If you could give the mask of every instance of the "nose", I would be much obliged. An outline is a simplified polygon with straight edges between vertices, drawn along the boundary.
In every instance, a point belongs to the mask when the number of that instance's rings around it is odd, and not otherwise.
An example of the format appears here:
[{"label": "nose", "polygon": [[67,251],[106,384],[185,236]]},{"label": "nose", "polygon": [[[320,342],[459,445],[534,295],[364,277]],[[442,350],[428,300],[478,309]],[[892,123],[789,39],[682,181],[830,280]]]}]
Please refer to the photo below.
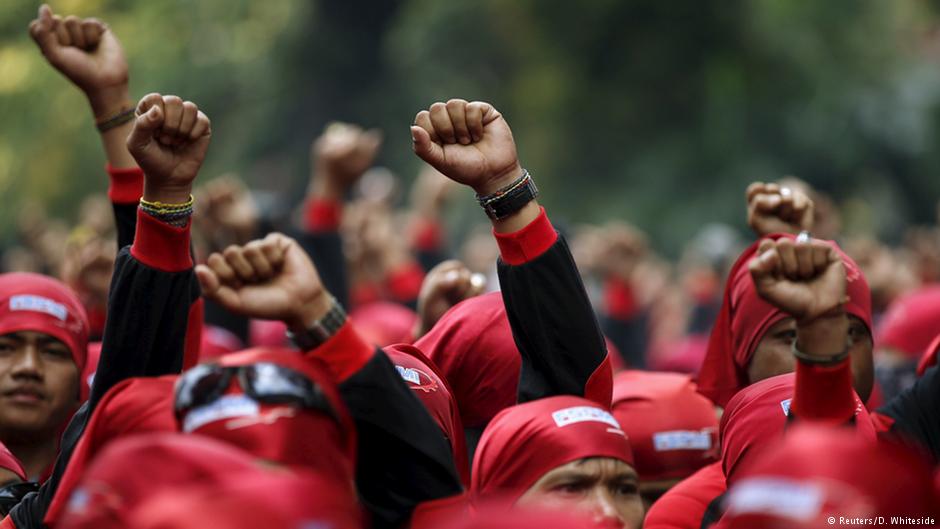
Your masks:
[{"label": "nose", "polygon": [[20,354],[16,356],[11,371],[12,377],[26,377],[38,379],[42,379],[43,366],[39,350],[36,346],[29,344],[21,350]]},{"label": "nose", "polygon": [[617,508],[613,498],[607,490],[597,490],[594,495],[594,499],[592,509],[593,518],[598,527],[623,529],[624,525],[624,521]]}]

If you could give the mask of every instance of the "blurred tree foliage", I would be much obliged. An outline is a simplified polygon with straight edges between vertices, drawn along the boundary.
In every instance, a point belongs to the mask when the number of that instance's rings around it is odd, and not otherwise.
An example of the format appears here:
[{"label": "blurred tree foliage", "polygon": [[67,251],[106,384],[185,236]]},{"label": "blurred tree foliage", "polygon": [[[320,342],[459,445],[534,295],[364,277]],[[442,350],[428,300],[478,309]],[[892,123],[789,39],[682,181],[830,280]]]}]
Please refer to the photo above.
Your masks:
[{"label": "blurred tree foliage", "polygon": [[[134,95],[155,91],[175,93],[198,102],[213,119],[214,139],[204,175],[235,170],[254,187],[278,191],[296,202],[306,183],[310,141],[328,120],[343,119],[385,129],[387,141],[380,161],[408,180],[417,169],[407,128],[416,112],[433,101],[456,97],[492,101],[510,121],[525,165],[532,171],[556,215],[579,221],[623,217],[650,231],[658,248],[672,253],[706,221],[743,222],[743,188],[748,181],[796,174],[854,207],[851,229],[871,228],[892,240],[904,223],[933,221],[940,188],[940,150],[934,148],[940,128],[940,39],[933,5],[915,0],[829,0],[821,3],[778,0],[730,0],[695,2],[680,0],[321,0],[53,0],[56,12],[100,17],[110,23],[129,52]],[[7,234],[17,209],[35,201],[63,215],[73,215],[79,196],[105,187],[100,148],[83,98],[44,63],[25,31],[39,4],[31,0],[4,0],[0,5],[0,175],[0,233]],[[471,201],[461,201],[454,215],[475,218]]]}]

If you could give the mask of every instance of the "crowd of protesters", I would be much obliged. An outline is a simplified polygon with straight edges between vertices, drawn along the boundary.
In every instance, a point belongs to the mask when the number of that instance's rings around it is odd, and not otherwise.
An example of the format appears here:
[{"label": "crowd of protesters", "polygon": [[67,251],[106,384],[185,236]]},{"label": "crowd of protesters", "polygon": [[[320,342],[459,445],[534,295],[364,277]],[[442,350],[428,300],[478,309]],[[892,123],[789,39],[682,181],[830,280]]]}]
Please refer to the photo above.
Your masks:
[{"label": "crowd of protesters", "polygon": [[[73,226],[24,204],[17,222],[18,244],[4,249],[0,281],[0,508],[3,528],[134,529],[241,528],[625,528],[796,528],[878,524],[933,525],[940,516],[940,373],[935,365],[940,329],[940,233],[913,229],[899,250],[868,239],[843,237],[834,201],[793,177],[742,188],[741,210],[753,232],[750,242],[725,225],[706,225],[675,264],[655,255],[641,232],[625,223],[556,227],[538,200],[537,179],[518,157],[509,124],[492,104],[454,99],[418,111],[411,129],[414,152],[425,164],[403,208],[396,177],[372,166],[383,142],[380,132],[334,122],[312,143],[310,185],[297,212],[265,209],[235,177],[208,179],[198,173],[211,141],[211,122],[193,101],[154,92],[134,100],[128,90],[129,68],[117,37],[102,20],[57,15],[44,5],[28,29],[47,62],[87,96],[107,162],[100,181],[107,194],[86,199]],[[483,224],[455,242],[444,227],[444,213],[460,185],[475,191]]]}]

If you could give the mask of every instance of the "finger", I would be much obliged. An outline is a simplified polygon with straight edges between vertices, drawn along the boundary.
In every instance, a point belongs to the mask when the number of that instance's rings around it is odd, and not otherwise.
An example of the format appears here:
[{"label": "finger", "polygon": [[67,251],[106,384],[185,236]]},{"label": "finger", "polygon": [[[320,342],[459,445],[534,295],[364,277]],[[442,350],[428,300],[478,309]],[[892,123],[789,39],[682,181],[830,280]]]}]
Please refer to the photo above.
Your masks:
[{"label": "finger", "polygon": [[243,254],[243,249],[235,245],[231,245],[224,250],[223,254],[228,264],[232,268],[239,279],[246,282],[256,282],[256,274],[253,268]]},{"label": "finger", "polygon": [[44,55],[48,55],[58,50],[58,40],[56,34],[51,10],[48,5],[43,4],[39,9],[38,18],[30,23],[30,34],[39,46]]},{"label": "finger", "polygon": [[781,202],[781,198],[779,194],[759,194],[754,197],[751,203],[756,211],[766,214],[772,214],[778,210]]},{"label": "finger", "polygon": [[485,275],[478,273],[474,273],[471,277],[471,291],[469,292],[467,297],[474,297],[482,294],[485,290],[487,281]]},{"label": "finger", "polygon": [[231,287],[224,285],[222,285],[215,291],[209,297],[225,308],[236,313],[240,312],[241,302],[237,291]]},{"label": "finger", "polygon": [[764,189],[765,185],[763,182],[753,182],[747,187],[746,192],[746,199],[748,203],[753,199],[755,195],[765,193]]},{"label": "finger", "polygon": [[285,249],[280,240],[283,236],[276,233],[268,235],[264,240],[264,243],[260,246],[261,250],[264,254],[266,260],[271,263],[272,267],[279,268],[283,265],[284,255],[284,249]]},{"label": "finger", "polygon": [[211,254],[207,260],[207,265],[214,273],[222,284],[232,286],[240,286],[241,283],[238,279],[236,274],[222,254],[218,252]]},{"label": "finger", "polygon": [[456,141],[453,123],[452,123],[445,104],[438,102],[431,105],[429,113],[431,123],[440,140],[445,144],[454,144]]},{"label": "finger", "polygon": [[163,143],[172,142],[175,138],[177,131],[179,130],[183,111],[182,107],[183,103],[182,99],[174,95],[164,96],[164,106],[165,116],[164,124],[161,131],[161,142],[165,138],[169,140]]},{"label": "finger", "polygon": [[253,269],[257,280],[266,280],[270,278],[274,275],[274,267],[267,259],[265,254],[262,250],[263,241],[252,241],[244,247],[243,255]]},{"label": "finger", "polygon": [[479,102],[468,103],[465,109],[465,113],[467,125],[469,131],[473,142],[477,142],[483,140],[484,130],[483,118],[484,112],[484,104]]},{"label": "finger", "polygon": [[780,194],[780,190],[781,188],[779,184],[773,183],[766,183],[764,187],[764,192],[768,194]]},{"label": "finger", "polygon": [[163,112],[161,106],[152,106],[147,112],[142,115],[138,115],[134,123],[134,126],[126,141],[126,144],[131,153],[143,151],[153,140],[154,133],[159,129],[163,122]]},{"label": "finger", "polygon": [[417,113],[415,120],[414,125],[421,127],[427,131],[432,141],[439,144],[441,141],[433,127],[430,120],[430,114],[427,110]]},{"label": "finger", "polygon": [[813,245],[813,265],[814,269],[819,270],[824,269],[827,265],[829,260],[831,248],[826,245],[825,246]]},{"label": "finger", "polygon": [[780,256],[775,245],[753,259],[748,263],[749,270],[755,283],[758,283],[777,274],[781,265],[780,260]]},{"label": "finger", "polygon": [[102,36],[105,31],[105,27],[103,23],[96,19],[91,18],[82,21],[81,26],[87,49],[92,50],[96,48],[100,42]]},{"label": "finger", "polygon": [[70,34],[64,23],[63,18],[57,15],[52,15],[53,24],[53,28],[60,46],[71,46],[72,42]]},{"label": "finger", "polygon": [[466,111],[467,101],[460,99],[451,99],[445,105],[448,115],[453,126],[456,139],[458,142],[464,145],[471,143],[471,136],[468,127],[466,115]]},{"label": "finger", "polygon": [[797,243],[794,247],[794,251],[796,258],[799,277],[805,279],[809,279],[815,276],[821,270],[817,270],[814,265],[814,250],[811,244],[807,243]]},{"label": "finger", "polygon": [[799,265],[796,256],[793,242],[788,239],[780,239],[777,243],[777,252],[780,257],[780,271],[781,275],[787,278],[794,279],[799,277]]},{"label": "finger", "polygon": [[189,135],[190,141],[193,141],[211,136],[211,122],[207,116],[201,111],[197,111],[196,121]]},{"label": "finger", "polygon": [[216,290],[222,285],[218,277],[212,269],[206,265],[200,264],[195,267],[195,273],[203,293],[206,295],[211,297]]},{"label": "finger", "polygon": [[757,255],[761,255],[766,252],[773,250],[776,246],[772,239],[763,239],[760,243],[758,247]]},{"label": "finger", "polygon": [[136,110],[136,114],[139,116],[144,114],[153,107],[156,106],[160,107],[161,112],[164,110],[163,97],[160,93],[149,93],[142,98],[138,103]]},{"label": "finger", "polygon": [[72,45],[81,49],[85,49],[86,43],[83,29],[81,23],[81,19],[71,14],[64,19],[64,25],[71,39]]},{"label": "finger", "polygon": [[423,160],[434,167],[439,168],[444,162],[444,156],[442,146],[432,140],[428,130],[419,126],[412,126],[411,130],[413,141],[413,148],[415,153]]},{"label": "finger", "polygon": [[194,103],[187,101],[182,104],[182,109],[179,127],[176,134],[179,138],[188,139],[196,122],[198,113],[198,108]]},{"label": "finger", "polygon": [[383,133],[378,129],[370,129],[361,133],[358,145],[361,153],[373,156],[377,153],[383,141]]}]

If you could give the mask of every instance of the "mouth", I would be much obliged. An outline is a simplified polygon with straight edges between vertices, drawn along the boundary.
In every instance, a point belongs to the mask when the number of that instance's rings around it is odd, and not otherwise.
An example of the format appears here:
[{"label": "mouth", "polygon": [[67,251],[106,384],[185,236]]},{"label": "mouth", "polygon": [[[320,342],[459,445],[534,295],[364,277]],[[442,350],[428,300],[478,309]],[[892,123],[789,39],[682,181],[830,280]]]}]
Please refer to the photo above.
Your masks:
[{"label": "mouth", "polygon": [[45,395],[40,389],[33,387],[19,387],[4,391],[0,394],[5,399],[11,402],[23,404],[37,404],[43,402],[45,399]]}]

